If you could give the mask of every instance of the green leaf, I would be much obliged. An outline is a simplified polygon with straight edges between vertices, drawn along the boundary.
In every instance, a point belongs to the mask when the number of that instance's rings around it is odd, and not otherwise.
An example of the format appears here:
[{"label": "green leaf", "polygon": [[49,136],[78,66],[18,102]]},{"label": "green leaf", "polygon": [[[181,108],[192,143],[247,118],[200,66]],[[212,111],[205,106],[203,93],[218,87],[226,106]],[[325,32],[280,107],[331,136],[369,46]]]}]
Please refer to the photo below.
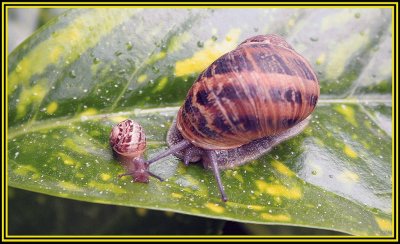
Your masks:
[{"label": "green leaf", "polygon": [[[10,54],[8,76],[8,177],[10,186],[61,197],[92,202],[166,210],[200,216],[251,223],[292,225],[334,230],[355,235],[392,235],[392,109],[391,102],[392,60],[391,9],[79,9],[69,11],[42,28]],[[125,171],[113,157],[108,143],[111,126],[129,117],[140,123],[146,132],[149,147],[144,156],[149,157],[167,148],[165,136],[195,76],[222,54],[233,49],[246,37],[263,33],[280,33],[316,68],[321,84],[321,97],[307,129],[297,137],[281,144],[269,153],[246,165],[221,172],[229,201],[222,203],[212,173],[197,165],[185,166],[173,156],[151,166],[151,171],[168,180],[161,182],[151,179],[149,184],[133,183],[129,177],[118,179],[117,175]]]}]

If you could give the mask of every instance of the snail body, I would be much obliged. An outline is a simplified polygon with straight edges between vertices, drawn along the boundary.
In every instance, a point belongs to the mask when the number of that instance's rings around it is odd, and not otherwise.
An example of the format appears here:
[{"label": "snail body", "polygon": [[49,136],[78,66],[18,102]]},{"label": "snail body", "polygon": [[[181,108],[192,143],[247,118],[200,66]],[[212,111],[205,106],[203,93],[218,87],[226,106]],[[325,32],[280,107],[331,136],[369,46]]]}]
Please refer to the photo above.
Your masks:
[{"label": "snail body", "polygon": [[153,176],[159,179],[160,178],[149,172],[149,164],[145,162],[143,155],[146,148],[146,136],[142,126],[133,120],[128,119],[119,123],[112,128],[110,135],[110,145],[115,155],[124,167],[126,169],[127,173],[118,176],[121,177],[127,175],[131,175],[134,181],[136,182],[149,183],[149,177]]},{"label": "snail body", "polygon": [[279,143],[300,133],[307,125],[309,116],[315,107],[319,96],[319,82],[309,63],[288,44],[282,37],[275,35],[259,35],[248,39],[243,42],[234,50],[223,55],[215,61],[201,73],[190,89],[182,106],[179,110],[176,119],[170,129],[167,138],[170,148],[146,162],[150,164],[168,155],[173,154],[184,160],[186,165],[190,162],[202,161],[205,167],[212,169],[216,178],[223,201],[227,200],[220,178],[219,169],[231,168],[242,164],[263,154]]}]

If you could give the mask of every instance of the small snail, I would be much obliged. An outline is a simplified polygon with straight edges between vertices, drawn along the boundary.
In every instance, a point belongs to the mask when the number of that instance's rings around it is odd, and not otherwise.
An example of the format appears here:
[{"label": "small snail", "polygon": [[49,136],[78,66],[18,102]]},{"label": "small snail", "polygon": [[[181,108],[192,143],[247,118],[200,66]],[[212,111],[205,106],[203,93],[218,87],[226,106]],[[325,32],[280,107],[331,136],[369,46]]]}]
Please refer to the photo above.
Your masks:
[{"label": "small snail", "polygon": [[310,64],[287,43],[282,37],[272,34],[255,36],[247,39],[236,48],[220,57],[201,73],[190,89],[183,104],[179,110],[176,118],[167,135],[167,141],[170,148],[146,162],[150,164],[162,158],[172,154],[182,159],[187,166],[191,162],[196,162],[201,160],[205,168],[210,168],[214,173],[223,201],[228,201],[220,177],[219,169],[231,168],[245,163],[263,154],[279,143],[300,133],[306,126],[308,122],[307,118],[315,108],[319,95],[319,82]]},{"label": "small snail", "polygon": [[149,172],[149,164],[145,162],[143,157],[143,153],[146,147],[146,137],[143,129],[141,125],[132,120],[128,119],[119,123],[111,129],[110,138],[110,144],[115,154],[127,170],[127,173],[119,175],[120,177],[127,175],[132,175],[134,181],[136,182],[149,183],[149,176],[152,176],[156,178],[161,180],[159,177]]}]

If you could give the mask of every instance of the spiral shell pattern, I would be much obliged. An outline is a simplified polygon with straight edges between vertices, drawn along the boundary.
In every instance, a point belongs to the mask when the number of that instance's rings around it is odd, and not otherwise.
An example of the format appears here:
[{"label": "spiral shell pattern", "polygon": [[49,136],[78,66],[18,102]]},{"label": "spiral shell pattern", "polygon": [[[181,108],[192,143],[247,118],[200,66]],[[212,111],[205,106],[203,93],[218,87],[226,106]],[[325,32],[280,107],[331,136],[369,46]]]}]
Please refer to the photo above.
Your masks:
[{"label": "spiral shell pattern", "polygon": [[206,149],[229,149],[238,147],[254,140],[279,133],[294,126],[309,116],[315,107],[320,93],[319,82],[310,64],[287,43],[282,37],[275,35],[260,35],[248,39],[243,42],[234,50],[220,57],[201,73],[189,91],[183,105],[178,112],[177,121],[177,127],[183,137],[196,146]]},{"label": "spiral shell pattern", "polygon": [[145,151],[146,145],[146,137],[143,129],[141,125],[134,121],[129,119],[128,119],[119,123],[115,126],[113,128],[110,135],[110,144],[113,150],[118,154],[123,156],[134,157],[140,156]]}]

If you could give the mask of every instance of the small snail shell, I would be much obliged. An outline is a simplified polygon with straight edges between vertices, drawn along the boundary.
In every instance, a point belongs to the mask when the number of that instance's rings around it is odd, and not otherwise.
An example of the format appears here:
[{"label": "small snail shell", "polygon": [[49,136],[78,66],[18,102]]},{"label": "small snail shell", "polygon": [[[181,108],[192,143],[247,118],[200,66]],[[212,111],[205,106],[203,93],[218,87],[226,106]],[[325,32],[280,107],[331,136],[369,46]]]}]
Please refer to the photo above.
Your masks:
[{"label": "small snail shell", "polygon": [[145,150],[146,146],[146,137],[143,128],[139,124],[132,120],[128,119],[119,123],[111,129],[110,140],[110,145],[115,152],[120,155],[131,157],[136,157],[142,155]]},{"label": "small snail shell", "polygon": [[236,48],[220,57],[201,73],[190,89],[182,107],[179,109],[175,123],[170,128],[167,140],[171,147],[148,161],[152,163],[168,155],[173,154],[183,159],[185,164],[201,160],[204,166],[213,170],[223,201],[227,200],[220,178],[219,169],[235,167],[257,157],[266,152],[279,143],[300,133],[306,126],[308,122],[307,118],[315,108],[320,92],[318,79],[310,64],[281,37],[272,34],[255,36],[247,39]]},{"label": "small snail shell", "polygon": [[126,175],[132,175],[135,182],[141,182],[145,183],[149,182],[149,176],[152,175],[148,172],[149,166],[145,161],[142,154],[145,150],[146,146],[146,137],[143,129],[141,125],[132,120],[128,119],[119,123],[112,128],[110,135],[110,145],[118,158],[125,168],[128,173],[120,175],[120,177]]}]

